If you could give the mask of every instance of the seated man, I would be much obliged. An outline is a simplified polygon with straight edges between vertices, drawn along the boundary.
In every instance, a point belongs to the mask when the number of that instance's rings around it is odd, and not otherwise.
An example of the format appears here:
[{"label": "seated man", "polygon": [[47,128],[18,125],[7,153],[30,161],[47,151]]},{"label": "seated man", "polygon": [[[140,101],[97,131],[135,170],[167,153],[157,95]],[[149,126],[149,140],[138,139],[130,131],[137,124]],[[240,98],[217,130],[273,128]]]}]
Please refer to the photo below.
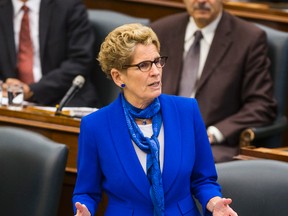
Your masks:
[{"label": "seated man", "polygon": [[[238,153],[239,147],[239,136],[242,130],[251,126],[260,126],[269,124],[275,119],[277,106],[273,94],[273,84],[269,71],[270,61],[267,56],[268,47],[266,33],[254,25],[238,18],[224,11],[222,1],[218,0],[212,1],[184,0],[187,12],[169,16],[154,22],[151,26],[158,36],[161,43],[161,55],[168,55],[167,67],[163,68],[163,93],[180,95],[196,98],[198,102],[204,120],[214,156],[215,162],[231,161]],[[191,46],[194,40],[194,33],[198,30],[202,31],[198,45]],[[189,47],[193,47],[192,57],[188,53]],[[190,60],[184,61],[186,54]],[[192,58],[192,64],[188,65]]]},{"label": "seated man", "polygon": [[73,79],[78,75],[82,75],[85,79],[85,84],[67,106],[96,106],[98,102],[95,87],[93,83],[92,65],[96,55],[93,50],[94,36],[88,20],[87,12],[85,6],[81,0],[9,0],[2,3],[0,9],[0,80],[4,81],[4,87],[10,83],[21,83],[24,87],[24,96],[26,100],[43,105],[53,106],[59,103],[72,84]]}]

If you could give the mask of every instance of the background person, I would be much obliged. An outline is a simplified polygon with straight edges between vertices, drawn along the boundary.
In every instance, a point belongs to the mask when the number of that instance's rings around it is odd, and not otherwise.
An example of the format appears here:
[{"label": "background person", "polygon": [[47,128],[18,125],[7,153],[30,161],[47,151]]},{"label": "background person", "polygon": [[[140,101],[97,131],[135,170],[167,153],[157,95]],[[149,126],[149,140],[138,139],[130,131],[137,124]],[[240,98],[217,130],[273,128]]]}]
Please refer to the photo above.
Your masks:
[{"label": "background person", "polygon": [[[24,84],[25,101],[26,100],[43,105],[49,105],[53,106],[59,103],[72,84],[73,79],[78,75],[85,77],[85,85],[67,105],[74,106],[96,106],[98,102],[91,69],[95,56],[93,49],[94,38],[92,30],[89,23],[86,9],[81,0],[0,0],[0,80],[5,81],[5,85],[11,83]],[[25,42],[21,42],[21,27],[25,17],[28,24],[23,28],[23,32],[29,33],[24,36]],[[24,4],[27,8],[27,13],[22,8]]]},{"label": "background person", "polygon": [[[196,83],[186,97],[195,97],[198,101],[201,113],[207,129],[215,161],[220,162],[232,160],[234,156],[238,154],[239,146],[239,138],[241,131],[248,127],[266,125],[272,122],[276,116],[276,103],[273,97],[273,84],[269,72],[270,61],[267,56],[267,40],[265,32],[254,25],[223,11],[223,0],[184,0],[187,12],[171,15],[156,21],[150,25],[158,36],[161,43],[161,54],[169,56],[169,60],[163,72],[163,93],[181,95],[180,90],[186,87],[184,85],[189,76],[183,74],[184,59],[194,39],[194,32],[200,29],[203,37],[200,41],[200,57],[198,69],[195,73]],[[191,70],[196,66],[191,66]]]},{"label": "background person", "polygon": [[106,216],[123,215],[127,216],[132,215],[142,216],[155,215],[167,216],[190,215],[200,216],[198,209],[192,197],[194,195],[202,205],[206,216],[212,213],[216,216],[225,215],[238,215],[228,206],[233,200],[221,198],[220,187],[217,182],[217,175],[210,146],[205,128],[195,99],[173,96],[161,95],[161,87],[162,67],[164,67],[167,58],[159,55],[160,45],[157,37],[151,28],[138,24],[127,24],[117,28],[110,33],[102,44],[98,59],[104,72],[123,90],[115,101],[103,108],[83,118],[81,122],[78,151],[77,180],[73,196],[74,209],[76,216],[83,216],[94,215],[101,198],[103,190],[108,196],[108,204],[105,214]]}]

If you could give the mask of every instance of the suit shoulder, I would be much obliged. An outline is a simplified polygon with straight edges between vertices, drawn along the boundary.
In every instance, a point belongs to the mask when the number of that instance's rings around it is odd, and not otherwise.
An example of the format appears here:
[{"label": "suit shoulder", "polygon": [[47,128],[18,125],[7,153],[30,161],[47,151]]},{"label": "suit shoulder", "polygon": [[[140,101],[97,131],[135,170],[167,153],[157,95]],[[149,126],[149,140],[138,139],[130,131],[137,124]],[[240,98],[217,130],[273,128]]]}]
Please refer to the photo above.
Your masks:
[{"label": "suit shoulder", "polygon": [[160,18],[155,21],[151,23],[151,25],[155,25],[159,23],[163,23],[172,21],[175,22],[180,20],[178,19],[182,20],[180,19],[186,19],[184,18],[189,17],[188,13],[186,12],[181,12],[183,13],[178,13],[170,15]]},{"label": "suit shoulder", "polygon": [[93,122],[98,125],[103,123],[107,121],[107,116],[109,113],[109,109],[106,107],[102,107],[104,108],[101,108],[83,117],[82,116],[81,123],[84,122]]},{"label": "suit shoulder", "polygon": [[155,21],[150,24],[151,28],[156,31],[160,29],[169,29],[173,28],[178,25],[179,25],[179,21],[181,23],[184,21],[189,19],[189,16],[187,12],[181,12],[183,13],[178,13],[167,16],[166,16]]},{"label": "suit shoulder", "polygon": [[235,16],[236,15],[229,14],[231,13],[225,12],[226,16],[229,17],[229,18],[231,22],[231,27],[232,25],[235,31],[236,29],[240,32],[243,32],[247,37],[247,34],[252,36],[256,34],[260,34],[264,32],[263,30],[259,28],[256,24],[250,21],[245,20]]},{"label": "suit shoulder", "polygon": [[54,4],[58,7],[68,10],[68,9],[75,8],[80,9],[78,8],[84,9],[84,7],[86,11],[86,7],[84,3],[82,2],[84,1],[78,0],[54,0]]}]

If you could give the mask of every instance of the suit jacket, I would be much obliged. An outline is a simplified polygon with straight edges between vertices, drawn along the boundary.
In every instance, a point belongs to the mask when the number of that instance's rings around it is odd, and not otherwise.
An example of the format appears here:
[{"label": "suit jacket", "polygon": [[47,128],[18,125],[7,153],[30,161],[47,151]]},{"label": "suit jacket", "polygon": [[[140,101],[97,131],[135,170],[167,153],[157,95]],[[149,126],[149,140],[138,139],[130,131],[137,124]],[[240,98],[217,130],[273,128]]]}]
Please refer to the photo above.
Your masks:
[{"label": "suit jacket", "polygon": [[[69,105],[74,106],[95,106],[98,102],[94,84],[92,83],[94,78],[92,74],[91,67],[96,55],[93,51],[94,36],[88,20],[86,9],[81,0],[41,0],[39,20],[39,33],[40,53],[42,72],[43,78],[38,82],[30,85],[31,90],[34,92],[34,99],[37,103],[45,105],[55,105],[61,100],[72,84],[73,79],[78,75],[83,75],[86,79],[85,85],[71,101]],[[5,80],[8,78],[18,78],[17,63],[17,49],[15,45],[13,25],[13,6],[11,0],[0,0],[0,79]]]},{"label": "suit jacket", "polygon": [[[276,115],[276,103],[273,97],[273,84],[269,72],[270,61],[267,57],[267,40],[265,32],[258,28],[254,25],[229,14],[224,11],[215,33],[198,85],[198,89],[195,96],[198,101],[202,116],[207,127],[213,125],[217,127],[222,133],[227,141],[218,145],[213,145],[213,151],[216,162],[230,160],[237,154],[240,132],[247,127],[265,125],[273,121]],[[186,28],[189,20],[189,16],[186,12],[167,17],[152,23],[152,27],[158,35],[161,45],[161,55],[166,55],[169,57],[167,63],[163,69],[163,74],[162,78],[163,86],[163,93],[172,94],[178,94],[182,68],[182,59],[184,48],[184,40]]]},{"label": "suit jacket", "polygon": [[[153,215],[153,205],[149,193],[150,184],[135,152],[128,130],[120,98],[111,104],[83,118],[81,122],[78,151],[78,175],[73,198],[73,203],[78,201],[86,205],[93,216],[101,197],[103,189],[108,196],[108,205],[105,214],[107,216],[127,216],[131,215],[140,216]],[[212,154],[205,127],[203,122],[195,99],[174,96],[160,95],[160,99],[164,128],[164,163],[162,175],[165,197],[165,216],[200,215],[191,194],[197,198],[204,207],[204,212],[207,203],[213,196],[221,196],[220,187],[216,182],[217,176]]]}]

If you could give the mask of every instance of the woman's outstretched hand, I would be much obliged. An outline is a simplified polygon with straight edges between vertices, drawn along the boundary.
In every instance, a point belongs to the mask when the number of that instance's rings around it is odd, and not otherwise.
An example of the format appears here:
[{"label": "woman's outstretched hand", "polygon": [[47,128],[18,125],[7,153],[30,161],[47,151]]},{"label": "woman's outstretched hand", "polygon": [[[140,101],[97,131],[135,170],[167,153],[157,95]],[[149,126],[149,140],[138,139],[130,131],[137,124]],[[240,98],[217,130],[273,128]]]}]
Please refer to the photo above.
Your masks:
[{"label": "woman's outstretched hand", "polygon": [[232,199],[228,198],[220,198],[215,204],[213,210],[213,216],[238,216],[238,214],[229,206],[232,202]]},{"label": "woman's outstretched hand", "polygon": [[88,209],[85,205],[80,203],[81,202],[77,202],[76,201],[75,206],[77,210],[76,215],[74,216],[91,216],[91,215]]}]

